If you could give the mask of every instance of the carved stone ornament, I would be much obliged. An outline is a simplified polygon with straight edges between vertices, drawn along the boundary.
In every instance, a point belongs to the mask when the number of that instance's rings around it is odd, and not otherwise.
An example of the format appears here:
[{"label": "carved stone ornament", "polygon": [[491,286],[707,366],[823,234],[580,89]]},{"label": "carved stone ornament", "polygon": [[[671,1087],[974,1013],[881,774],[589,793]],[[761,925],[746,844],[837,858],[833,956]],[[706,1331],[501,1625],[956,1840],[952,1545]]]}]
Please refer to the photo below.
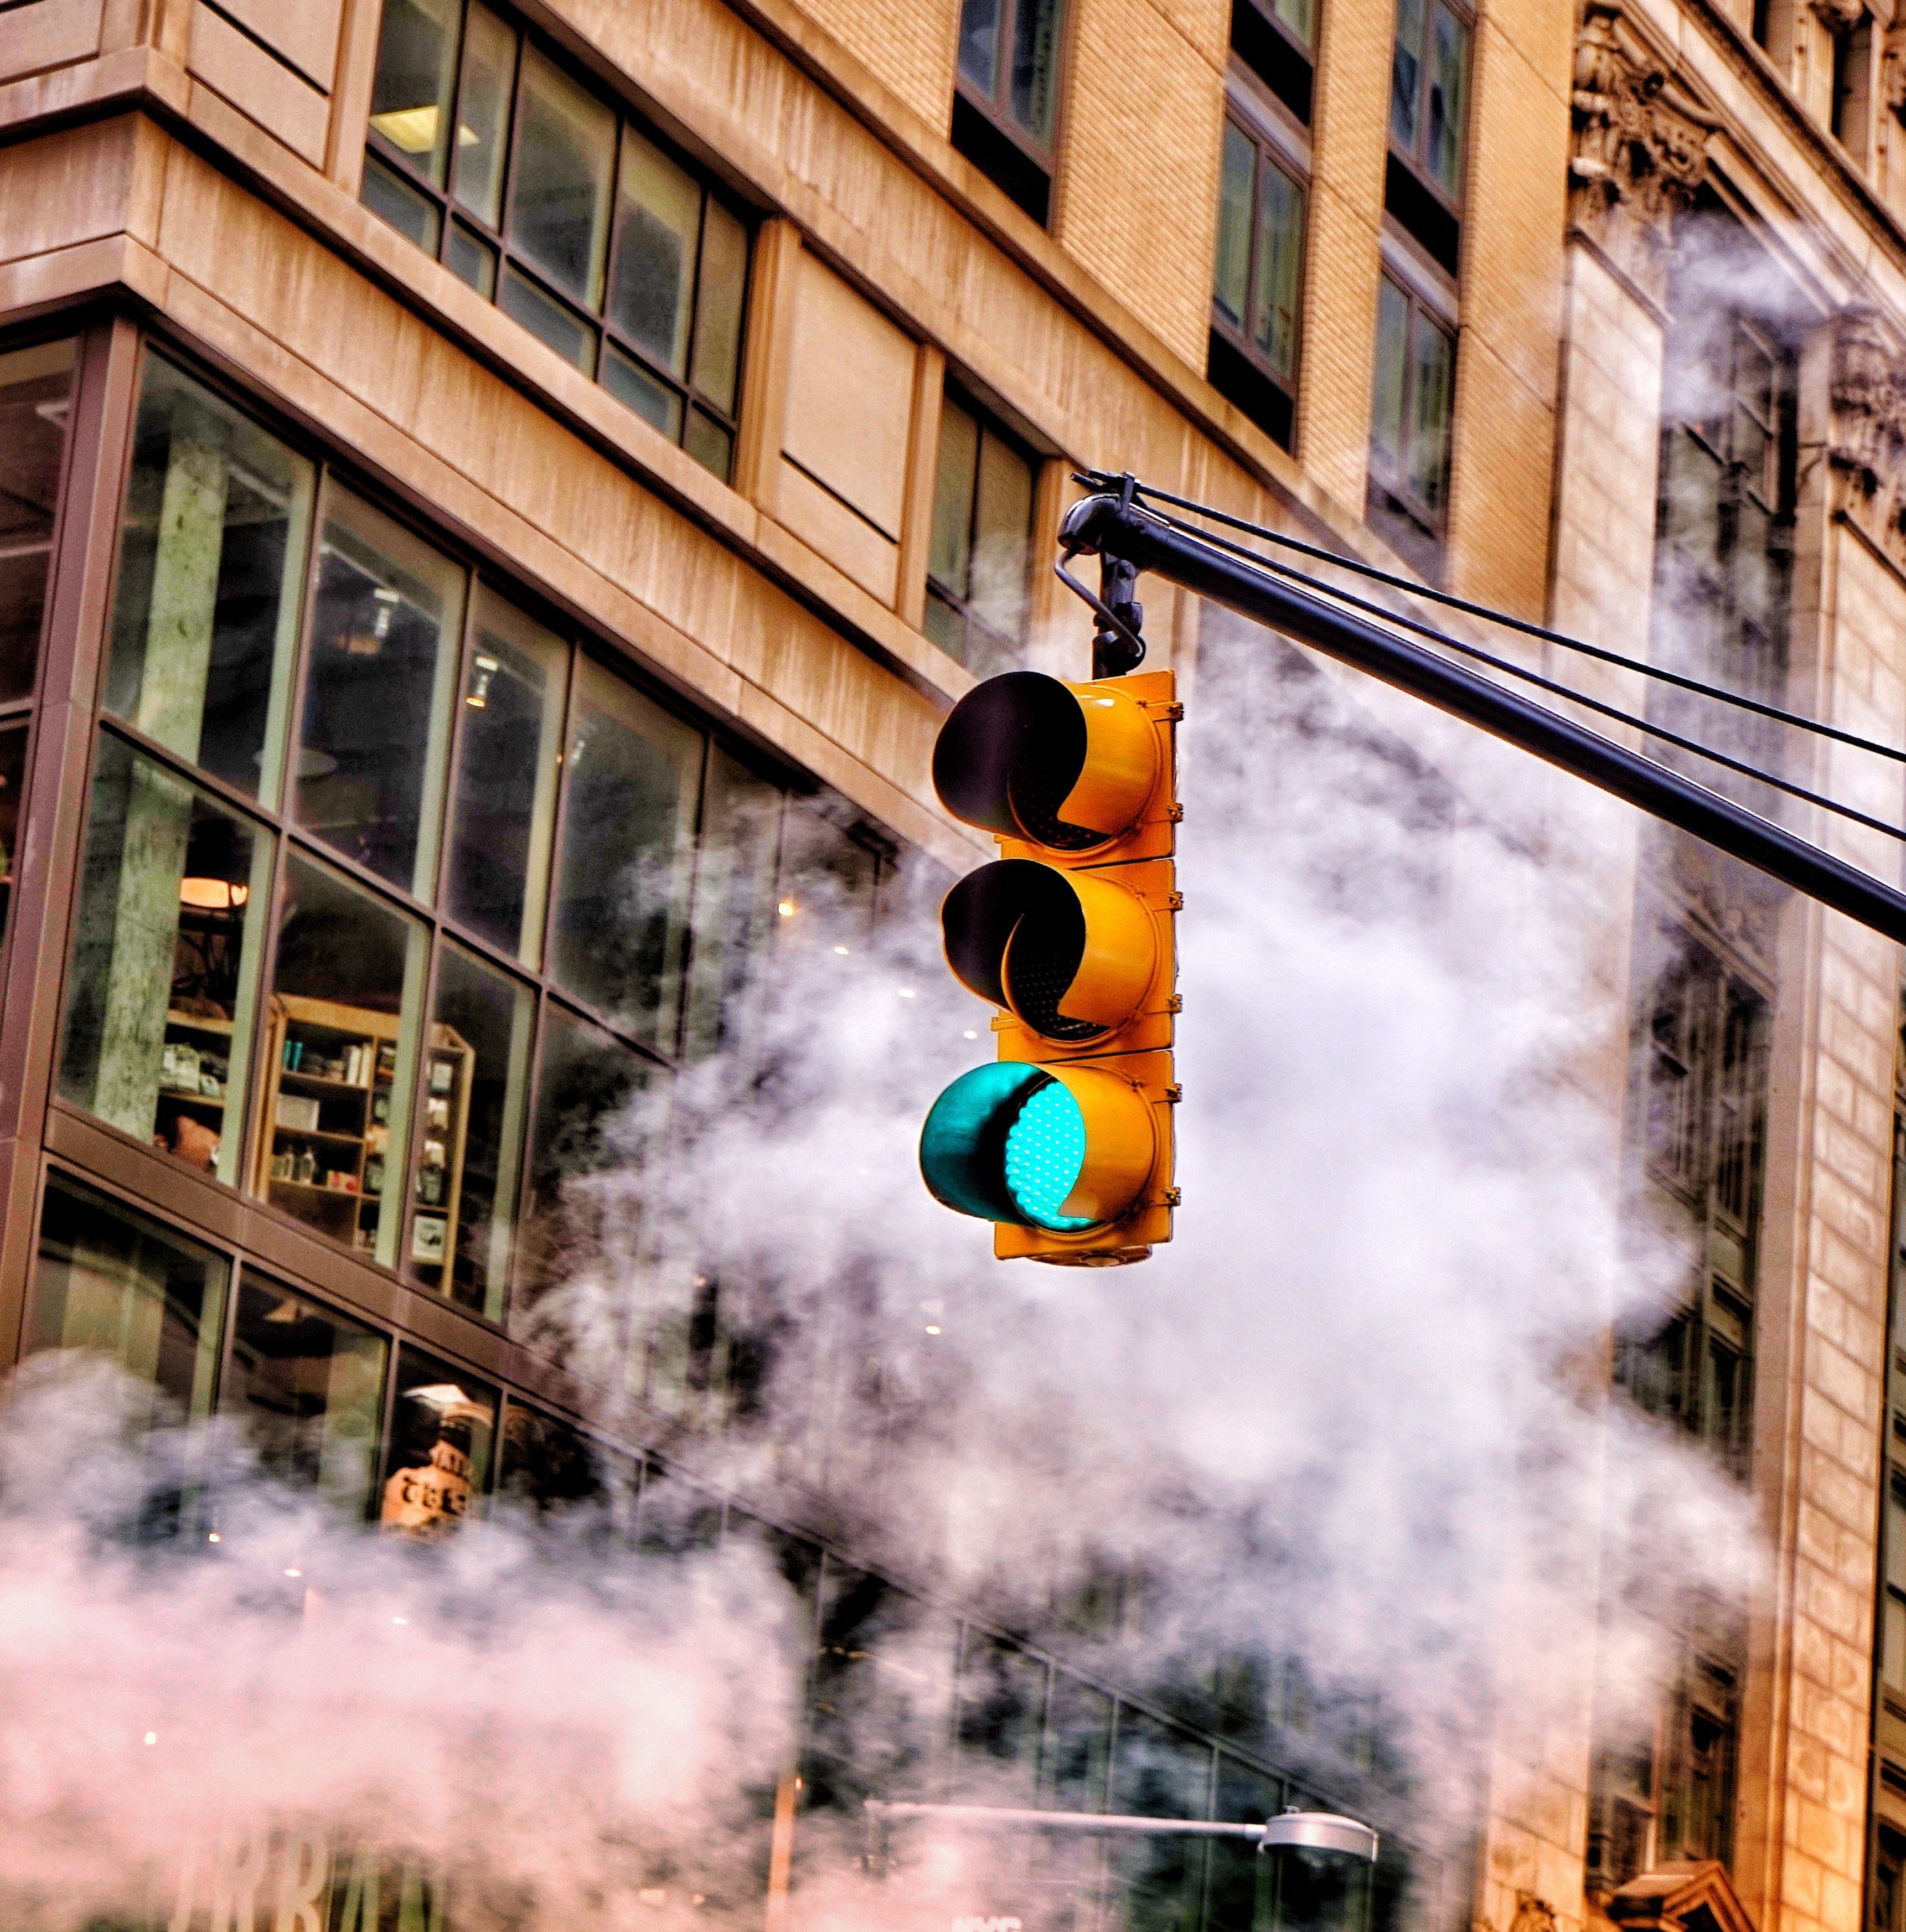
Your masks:
[{"label": "carved stone ornament", "polygon": [[1868,11],[1865,0],[1811,0],[1814,12],[1830,33],[1836,34],[1847,32],[1856,26]]},{"label": "carved stone ornament", "polygon": [[1664,301],[1673,220],[1690,207],[1706,172],[1709,140],[1718,123],[1684,92],[1628,26],[1616,0],[1589,0],[1577,41],[1572,86],[1571,218],[1657,303]]},{"label": "carved stone ornament", "polygon": [[1830,332],[1830,422],[1826,452],[1832,475],[1833,506],[1897,559],[1906,562],[1906,360],[1898,338],[1874,309],[1853,305],[1841,310],[1824,325]]},{"label": "carved stone ornament", "polygon": [[1530,1892],[1518,1891],[1517,1894],[1517,1907],[1510,1928],[1510,1932],[1557,1932],[1555,1912],[1547,1902]]},{"label": "carved stone ornament", "polygon": [[1906,120],[1906,14],[1896,17],[1887,28],[1883,45],[1881,92],[1885,108],[1895,116]]}]

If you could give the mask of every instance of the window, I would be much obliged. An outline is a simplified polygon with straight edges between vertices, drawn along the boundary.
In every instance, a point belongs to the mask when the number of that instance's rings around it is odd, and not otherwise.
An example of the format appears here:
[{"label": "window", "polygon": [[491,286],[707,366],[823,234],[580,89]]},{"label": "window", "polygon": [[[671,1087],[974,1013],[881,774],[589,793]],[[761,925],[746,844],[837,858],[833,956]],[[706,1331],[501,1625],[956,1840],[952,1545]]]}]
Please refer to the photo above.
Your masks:
[{"label": "window", "polygon": [[1372,526],[1428,577],[1439,572],[1448,502],[1455,352],[1454,334],[1417,296],[1387,273],[1379,279],[1367,515]]},{"label": "window", "polygon": [[512,20],[474,0],[389,0],[383,12],[362,192],[366,204],[720,477],[730,474],[735,428],[749,235],[740,212],[644,130],[576,78]]},{"label": "window", "polygon": [[[881,856],[816,810],[788,813],[786,791],[599,662],[162,358],[147,356],[122,516],[111,670],[103,694],[64,1006],[60,1100],[259,1199],[317,1235],[497,1322],[550,1269],[580,1257],[599,1222],[590,1177],[642,1144],[624,1106],[687,1058],[741,1053],[773,946],[799,943],[843,872],[870,906]],[[24,732],[0,722],[0,850],[10,853]],[[308,613],[296,586],[312,530],[319,536]]]},{"label": "window", "polygon": [[1863,12],[1853,24],[1838,30],[1832,36],[1830,130],[1859,167],[1866,165],[1872,132],[1873,40],[1871,16]]},{"label": "window", "polygon": [[248,1270],[241,1280],[228,1369],[221,1399],[224,1411],[241,1422],[263,1470],[282,1483],[314,1490],[344,1516],[362,1521],[368,1511],[377,1467],[389,1346],[384,1336]]},{"label": "window", "polygon": [[1317,0],[1231,0],[1230,44],[1232,52],[1304,126],[1310,125],[1313,106]]},{"label": "window", "polygon": [[29,732],[25,722],[0,729],[0,957],[3,956],[21,826]]},{"label": "window", "polygon": [[1208,366],[1214,385],[1287,449],[1292,444],[1298,357],[1307,190],[1262,139],[1235,117],[1224,124],[1217,251]]},{"label": "window", "polygon": [[56,1174],[47,1181],[43,1204],[39,1252],[26,1343],[26,1349],[81,1348],[101,1352],[154,1390],[178,1414],[198,1419],[211,1413],[230,1270],[222,1256]]},{"label": "window", "polygon": [[407,1344],[400,1347],[386,1473],[378,1518],[385,1529],[421,1540],[440,1540],[473,1514],[488,1488],[498,1405],[497,1393],[454,1366]]},{"label": "window", "polygon": [[943,404],[924,621],[926,632],[942,649],[983,676],[1016,662],[1025,640],[1036,461],[1008,433],[980,410],[950,392]]},{"label": "window", "polygon": [[1058,100],[1062,0],[963,0],[959,28],[957,83],[951,128],[953,146],[1043,226],[1049,220]]},{"label": "window", "polygon": [[29,698],[35,687],[74,376],[75,346],[69,339],[0,354],[0,704]]},{"label": "window", "polygon": [[1452,276],[1457,270],[1471,36],[1468,18],[1444,0],[1397,0],[1385,194],[1385,211]]}]

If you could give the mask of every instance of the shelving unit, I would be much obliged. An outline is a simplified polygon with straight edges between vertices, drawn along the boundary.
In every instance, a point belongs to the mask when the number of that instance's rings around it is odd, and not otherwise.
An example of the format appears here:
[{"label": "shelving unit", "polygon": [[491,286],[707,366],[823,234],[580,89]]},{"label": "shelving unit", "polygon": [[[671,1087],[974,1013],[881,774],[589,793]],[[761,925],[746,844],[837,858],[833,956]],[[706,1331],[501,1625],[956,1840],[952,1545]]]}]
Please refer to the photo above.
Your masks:
[{"label": "shelving unit", "polygon": [[[234,1023],[229,1018],[168,1010],[164,1020],[164,1049],[154,1135],[156,1142],[188,1158],[201,1158],[207,1168],[215,1166],[218,1143],[224,1136]],[[209,1150],[197,1153],[181,1142],[181,1118],[195,1124],[216,1137]]]}]

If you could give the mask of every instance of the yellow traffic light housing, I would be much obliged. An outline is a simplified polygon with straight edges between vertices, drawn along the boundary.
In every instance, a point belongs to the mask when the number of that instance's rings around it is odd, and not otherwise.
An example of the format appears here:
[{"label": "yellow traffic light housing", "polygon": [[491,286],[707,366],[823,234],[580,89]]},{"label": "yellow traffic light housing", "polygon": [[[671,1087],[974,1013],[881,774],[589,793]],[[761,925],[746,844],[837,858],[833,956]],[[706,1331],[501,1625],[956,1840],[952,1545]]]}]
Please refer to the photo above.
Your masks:
[{"label": "yellow traffic light housing", "polygon": [[941,729],[933,758],[935,787],[950,812],[995,835],[1001,856],[957,883],[941,908],[947,959],[961,983],[1003,1010],[994,1022],[1001,1064],[964,1075],[936,1102],[922,1136],[921,1166],[929,1189],[948,1206],[995,1222],[995,1254],[1081,1266],[1142,1260],[1171,1234],[1172,1137],[1175,882],[1175,679],[1169,670],[1072,684],[1040,673],[1020,670],[985,681],[962,700]]}]

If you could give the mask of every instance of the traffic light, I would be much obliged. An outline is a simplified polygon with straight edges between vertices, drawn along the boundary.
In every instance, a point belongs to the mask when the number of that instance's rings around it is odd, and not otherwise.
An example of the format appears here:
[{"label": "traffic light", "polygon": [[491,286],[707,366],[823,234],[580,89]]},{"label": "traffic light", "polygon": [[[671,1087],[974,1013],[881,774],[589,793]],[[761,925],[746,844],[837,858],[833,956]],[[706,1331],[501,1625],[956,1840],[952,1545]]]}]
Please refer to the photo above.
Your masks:
[{"label": "traffic light", "polygon": [[1176,805],[1174,726],[1181,713],[1169,670],[1071,683],[1028,670],[983,682],[958,704],[939,733],[932,760],[935,788],[950,813],[994,835],[1001,856],[956,883],[941,908],[946,958],[961,983],[997,1006],[998,1063],[962,1074],[935,1102],[921,1135],[921,1170],[930,1192],[949,1208],[995,1223],[995,1255],[1076,1265],[1112,1265],[1142,1259],[1171,1235],[1174,1026]]}]

